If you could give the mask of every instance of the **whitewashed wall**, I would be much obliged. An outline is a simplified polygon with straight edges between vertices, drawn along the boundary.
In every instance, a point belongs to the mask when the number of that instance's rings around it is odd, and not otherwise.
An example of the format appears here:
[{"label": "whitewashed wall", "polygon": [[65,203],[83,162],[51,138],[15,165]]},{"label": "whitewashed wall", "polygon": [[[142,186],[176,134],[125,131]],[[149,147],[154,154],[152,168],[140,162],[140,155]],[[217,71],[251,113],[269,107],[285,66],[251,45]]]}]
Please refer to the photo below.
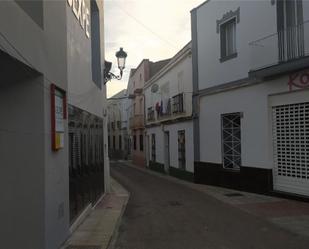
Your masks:
[{"label": "whitewashed wall", "polygon": [[164,134],[161,126],[155,126],[157,127],[147,128],[147,135],[149,135],[149,145],[146,146],[149,146],[149,159],[152,160],[151,154],[152,156],[152,149],[151,145],[152,143],[151,138],[152,140],[152,134],[155,134],[156,146],[156,162],[163,164],[164,164]]},{"label": "whitewashed wall", "polygon": [[192,121],[188,121],[184,122],[180,122],[173,124],[167,125],[163,125],[150,128],[147,129],[147,134],[150,138],[149,143],[149,157],[151,161],[151,135],[154,134],[156,135],[156,162],[163,164],[165,163],[164,156],[165,156],[164,132],[169,131],[170,155],[170,166],[177,168],[179,168],[178,155],[178,131],[185,130],[186,150],[186,170],[190,172],[194,172],[194,159],[193,155],[194,151],[193,142],[193,126]]},{"label": "whitewashed wall", "polygon": [[[182,116],[192,116],[192,59],[190,51],[190,45],[187,45],[187,51],[185,55],[174,63],[173,60],[157,73],[157,75],[152,78],[151,83],[146,86],[144,90],[145,92],[145,96],[146,106],[145,110],[147,116],[147,111],[149,107],[155,108],[157,102],[161,103],[161,100],[168,98],[171,98],[177,95],[177,94],[184,93],[185,99],[184,107],[185,113],[177,115],[177,117]],[[151,85],[158,84],[159,88],[158,92],[154,93],[151,90]],[[180,82],[177,75],[182,74],[182,79]],[[176,117],[171,116],[166,119],[172,119]],[[155,116],[157,119],[157,114],[155,111]],[[145,122],[150,123],[149,120]],[[162,121],[162,119],[159,121],[158,122]]]},{"label": "whitewashed wall", "polygon": [[[164,127],[164,131],[169,131],[170,141],[170,166],[177,168],[179,168],[178,155],[178,131],[184,130],[185,132],[185,138],[186,146],[185,144],[186,158],[186,171],[193,172],[194,172],[194,155],[193,134],[193,125],[192,121],[187,121],[189,122],[181,122],[169,125],[165,125]],[[161,146],[164,147],[164,144]]]},{"label": "whitewashed wall", "polygon": [[247,166],[263,168],[273,168],[272,140],[271,119],[270,112],[271,108],[269,102],[269,96],[274,94],[289,93],[288,81],[289,83],[288,75],[275,80],[266,82],[248,87],[239,88],[235,90],[227,91],[216,94],[201,97],[200,102],[200,150],[201,162],[222,163],[221,136],[221,114],[237,112],[243,112],[243,117],[241,120],[241,151],[242,165]]},{"label": "whitewashed wall", "polygon": [[[198,49],[199,81],[199,89],[203,89],[214,86],[233,81],[247,77],[251,67],[251,49],[248,43],[277,32],[276,15],[276,5],[272,5],[270,0],[261,0],[231,1],[211,0],[197,9]],[[236,47],[238,56],[222,63],[220,61],[220,34],[216,32],[216,20],[220,20],[227,12],[237,10],[240,6],[240,22],[236,24]],[[266,56],[270,62],[277,58],[276,54],[269,50],[261,56]]]}]

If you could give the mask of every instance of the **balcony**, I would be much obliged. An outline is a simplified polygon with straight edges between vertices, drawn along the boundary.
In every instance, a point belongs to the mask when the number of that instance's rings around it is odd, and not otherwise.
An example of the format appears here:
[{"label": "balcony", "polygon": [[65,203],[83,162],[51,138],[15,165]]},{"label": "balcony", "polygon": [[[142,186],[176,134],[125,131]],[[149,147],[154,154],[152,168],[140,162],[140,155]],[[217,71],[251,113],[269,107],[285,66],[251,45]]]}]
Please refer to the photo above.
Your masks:
[{"label": "balcony", "polygon": [[148,108],[147,113],[147,121],[154,121],[155,119],[155,112],[153,107],[149,107],[151,108]]},{"label": "balcony", "polygon": [[129,123],[130,130],[131,129],[137,129],[144,128],[144,115],[134,115],[134,116],[130,118]]},{"label": "balcony", "polygon": [[308,67],[309,63],[309,20],[300,25],[288,28],[279,32],[249,43],[251,51],[251,62],[249,75],[258,78],[263,78],[273,76],[298,70]]},{"label": "balcony", "polygon": [[167,99],[153,103],[153,106],[147,108],[147,124],[149,124],[159,122],[164,122],[177,119],[180,118],[184,118],[189,117],[192,113],[192,93],[180,93],[168,99]]}]

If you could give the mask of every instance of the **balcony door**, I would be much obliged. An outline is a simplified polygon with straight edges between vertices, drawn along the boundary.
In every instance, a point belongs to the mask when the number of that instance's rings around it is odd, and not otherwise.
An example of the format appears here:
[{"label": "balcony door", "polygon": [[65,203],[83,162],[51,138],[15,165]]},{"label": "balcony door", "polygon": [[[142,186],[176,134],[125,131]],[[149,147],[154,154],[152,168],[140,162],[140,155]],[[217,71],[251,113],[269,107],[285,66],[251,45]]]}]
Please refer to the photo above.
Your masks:
[{"label": "balcony door", "polygon": [[303,5],[302,0],[277,0],[277,19],[278,37],[279,57],[279,61],[282,62],[299,58],[304,56],[304,35]]}]

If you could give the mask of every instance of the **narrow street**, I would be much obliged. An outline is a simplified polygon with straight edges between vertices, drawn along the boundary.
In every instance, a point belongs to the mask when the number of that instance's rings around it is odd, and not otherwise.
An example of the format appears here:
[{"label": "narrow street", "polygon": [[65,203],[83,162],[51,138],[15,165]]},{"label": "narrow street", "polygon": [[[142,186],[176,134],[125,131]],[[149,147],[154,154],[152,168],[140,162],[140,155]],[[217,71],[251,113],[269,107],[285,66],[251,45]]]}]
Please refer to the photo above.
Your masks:
[{"label": "narrow street", "polygon": [[111,175],[131,193],[130,198],[119,229],[119,233],[115,248],[120,249],[269,249],[297,249],[308,248],[309,242],[308,237],[296,235],[280,228],[262,219],[231,206],[203,193],[154,175],[129,167],[122,163],[111,163]]}]

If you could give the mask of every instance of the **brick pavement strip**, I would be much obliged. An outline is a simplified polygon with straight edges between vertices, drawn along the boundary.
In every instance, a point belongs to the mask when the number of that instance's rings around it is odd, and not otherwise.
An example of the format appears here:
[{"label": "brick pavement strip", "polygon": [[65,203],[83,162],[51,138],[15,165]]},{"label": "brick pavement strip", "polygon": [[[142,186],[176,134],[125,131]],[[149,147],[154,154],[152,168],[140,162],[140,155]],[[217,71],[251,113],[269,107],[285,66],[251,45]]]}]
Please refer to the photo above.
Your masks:
[{"label": "brick pavement strip", "polygon": [[107,249],[113,239],[114,234],[116,233],[122,216],[127,203],[129,198],[129,193],[117,182],[113,179],[111,179],[111,193],[106,194],[99,204],[97,204],[91,213],[75,231],[65,244],[63,249]]}]

